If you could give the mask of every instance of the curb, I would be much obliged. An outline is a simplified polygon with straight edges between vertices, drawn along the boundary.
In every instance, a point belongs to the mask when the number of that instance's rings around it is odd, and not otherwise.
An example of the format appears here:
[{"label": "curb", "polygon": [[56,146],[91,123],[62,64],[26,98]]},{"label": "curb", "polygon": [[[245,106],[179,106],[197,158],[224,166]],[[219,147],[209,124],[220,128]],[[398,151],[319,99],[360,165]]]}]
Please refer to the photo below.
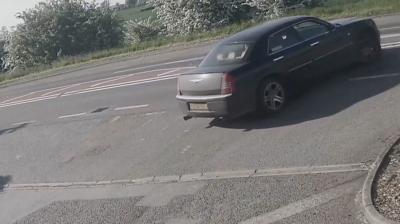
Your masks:
[{"label": "curb", "polygon": [[312,174],[331,173],[358,172],[356,171],[368,171],[368,167],[363,164],[340,164],[336,165],[331,165],[315,167],[302,167],[267,169],[255,169],[231,171],[208,172],[189,174],[165,176],[152,176],[139,179],[110,180],[102,181],[76,182],[50,183],[17,184],[6,184],[3,191],[16,190],[37,190],[60,189],[89,188],[94,187],[118,185],[123,186],[127,186],[149,184],[157,184],[180,183],[199,181],[218,180],[238,178],[263,177],[283,176]]},{"label": "curb", "polygon": [[364,213],[367,220],[370,224],[400,224],[396,222],[386,218],[377,211],[374,205],[372,198],[372,190],[375,179],[385,160],[392,150],[394,146],[400,143],[400,139],[396,139],[393,135],[388,141],[390,145],[384,152],[380,154],[373,164],[371,165],[371,169],[364,183],[362,191],[362,205],[364,208]]}]

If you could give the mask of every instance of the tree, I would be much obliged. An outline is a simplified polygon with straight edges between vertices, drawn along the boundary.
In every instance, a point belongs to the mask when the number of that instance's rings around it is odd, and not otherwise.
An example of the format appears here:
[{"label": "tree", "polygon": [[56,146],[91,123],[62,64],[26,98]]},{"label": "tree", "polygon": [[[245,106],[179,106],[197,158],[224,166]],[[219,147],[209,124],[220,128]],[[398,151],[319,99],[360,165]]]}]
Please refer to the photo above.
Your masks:
[{"label": "tree", "polygon": [[34,8],[30,9],[19,14],[17,17],[21,19],[22,23],[18,25],[13,35],[10,54],[10,59],[13,66],[24,68],[41,64],[48,64],[55,60],[59,57],[65,55],[77,55],[82,53],[114,47],[120,45],[123,40],[123,24],[116,14],[109,6],[106,2],[100,5],[93,3],[89,3],[83,0],[49,0],[51,1],[38,3]]},{"label": "tree", "polygon": [[180,1],[172,0],[150,0],[148,3],[153,5],[158,18],[162,24],[166,27],[167,33],[171,35],[187,35],[196,32],[206,31],[216,27],[231,23],[234,21],[238,20],[240,11],[243,7],[244,0],[178,0]]},{"label": "tree", "polygon": [[245,4],[246,4],[257,9],[257,15],[264,18],[271,19],[277,18],[283,16],[285,12],[285,4],[284,0],[246,0]]},{"label": "tree", "polygon": [[126,44],[136,44],[146,40],[149,40],[156,37],[160,35],[162,35],[162,27],[150,17],[148,19],[144,20],[129,20],[125,22],[124,27],[125,27],[124,34],[124,39]]},{"label": "tree", "polygon": [[8,31],[6,27],[2,27],[0,31],[0,72],[3,72],[7,71],[8,67],[7,60],[9,52],[8,53],[9,47],[9,45],[11,41],[11,35],[9,31]]}]

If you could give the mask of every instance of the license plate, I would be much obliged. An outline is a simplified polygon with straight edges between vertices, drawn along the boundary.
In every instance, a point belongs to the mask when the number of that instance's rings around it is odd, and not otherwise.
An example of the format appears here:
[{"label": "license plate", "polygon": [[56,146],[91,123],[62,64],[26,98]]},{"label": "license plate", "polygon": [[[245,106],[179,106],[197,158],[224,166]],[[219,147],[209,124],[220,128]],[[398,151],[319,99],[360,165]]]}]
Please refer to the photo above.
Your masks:
[{"label": "license plate", "polygon": [[189,106],[190,106],[190,110],[195,111],[208,111],[208,107],[206,103],[190,103]]}]

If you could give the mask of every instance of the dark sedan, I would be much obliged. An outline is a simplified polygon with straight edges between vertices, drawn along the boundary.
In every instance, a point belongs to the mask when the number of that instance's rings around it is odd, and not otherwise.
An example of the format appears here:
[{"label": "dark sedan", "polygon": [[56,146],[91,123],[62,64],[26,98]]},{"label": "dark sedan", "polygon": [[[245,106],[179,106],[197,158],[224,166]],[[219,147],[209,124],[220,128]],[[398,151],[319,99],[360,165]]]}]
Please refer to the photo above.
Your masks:
[{"label": "dark sedan", "polygon": [[222,41],[207,55],[198,68],[186,74],[181,75],[178,80],[178,93],[177,98],[186,117],[236,117],[257,110],[266,113],[277,112],[283,109],[287,101],[289,91],[297,89],[299,85],[305,81],[351,63],[358,62],[368,63],[378,58],[381,52],[380,35],[376,25],[373,20],[352,18],[328,22],[312,17],[299,16],[301,17],[289,17],[271,21],[236,34]]}]

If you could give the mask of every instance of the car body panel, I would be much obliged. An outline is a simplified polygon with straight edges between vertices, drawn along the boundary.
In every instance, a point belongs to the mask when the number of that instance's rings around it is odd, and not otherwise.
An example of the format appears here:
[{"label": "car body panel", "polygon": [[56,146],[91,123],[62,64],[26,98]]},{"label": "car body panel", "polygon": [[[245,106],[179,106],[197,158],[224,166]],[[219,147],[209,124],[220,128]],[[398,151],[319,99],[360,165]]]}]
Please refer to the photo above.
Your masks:
[{"label": "car body panel", "polygon": [[[378,30],[375,23],[370,19],[351,18],[326,22],[317,18],[305,16],[297,16],[280,19],[246,30],[227,38],[219,43],[219,45],[238,43],[253,43],[254,45],[245,60],[236,64],[211,66],[206,63],[201,63],[199,67],[188,73],[180,76],[178,82],[179,91],[177,97],[183,111],[186,115],[200,117],[235,117],[253,111],[257,108],[257,95],[260,83],[265,79],[271,77],[279,80],[290,88],[295,89],[302,83],[314,77],[322,75],[342,66],[359,60],[358,48],[364,37],[380,39]],[[284,43],[290,37],[283,33],[282,37],[282,45],[271,53],[270,44],[270,38],[275,34],[281,34],[284,29],[292,29],[296,24],[312,21],[326,27],[326,31],[306,39],[297,32],[300,37],[299,41],[289,42],[288,47]],[[221,94],[223,76],[226,72],[235,78],[235,92],[227,95]],[[190,102],[207,104],[208,111],[191,111]]]}]

